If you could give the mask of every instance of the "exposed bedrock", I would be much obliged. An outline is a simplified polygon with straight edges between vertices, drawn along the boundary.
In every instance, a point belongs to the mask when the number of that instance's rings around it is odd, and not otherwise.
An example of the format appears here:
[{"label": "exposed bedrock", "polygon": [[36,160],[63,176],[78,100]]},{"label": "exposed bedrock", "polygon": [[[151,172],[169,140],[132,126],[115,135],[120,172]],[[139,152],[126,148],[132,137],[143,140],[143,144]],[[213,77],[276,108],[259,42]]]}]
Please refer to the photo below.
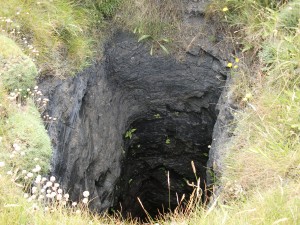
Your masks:
[{"label": "exposed bedrock", "polygon": [[[177,204],[176,193],[180,196],[191,193],[192,189],[187,185],[186,181],[196,181],[191,166],[191,160],[195,162],[197,173],[204,184],[209,147],[212,140],[213,127],[217,117],[216,105],[225,83],[224,67],[216,57],[199,48],[191,53],[187,52],[184,61],[180,62],[170,56],[150,56],[148,47],[137,42],[135,37],[123,32],[118,32],[105,47],[105,58],[75,77],[64,80],[45,78],[39,85],[50,99],[48,114],[59,118],[57,123],[52,123],[48,127],[54,150],[52,164],[52,173],[56,176],[63,187],[68,190],[72,199],[76,201],[84,190],[88,190],[91,194],[91,208],[101,212],[112,207],[118,208],[122,204],[123,214],[130,213],[134,216],[144,217],[143,212],[137,200],[138,196],[151,215],[155,215],[158,209],[167,209],[170,205],[172,210]],[[167,176],[168,170],[170,175],[170,188],[171,198],[169,202]],[[125,138],[126,132],[135,130],[130,137]]]}]

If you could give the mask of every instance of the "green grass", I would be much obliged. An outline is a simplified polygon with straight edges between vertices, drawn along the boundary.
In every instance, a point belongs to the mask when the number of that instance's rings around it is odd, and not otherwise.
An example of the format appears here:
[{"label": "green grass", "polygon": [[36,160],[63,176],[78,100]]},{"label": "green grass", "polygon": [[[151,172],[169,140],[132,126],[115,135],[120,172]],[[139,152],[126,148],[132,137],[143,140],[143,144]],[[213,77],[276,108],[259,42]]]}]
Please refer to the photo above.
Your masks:
[{"label": "green grass", "polygon": [[[35,168],[36,165],[40,165],[42,174],[48,174],[50,163],[50,158],[52,154],[51,146],[49,137],[40,117],[40,114],[32,101],[28,98],[26,105],[20,104],[14,100],[7,100],[7,95],[2,89],[1,94],[1,102],[0,125],[0,135],[2,138],[0,145],[1,148],[0,161],[4,161],[11,166],[11,170],[20,172],[23,170],[30,171]],[[15,150],[13,146],[15,144],[19,145],[21,150]]]},{"label": "green grass", "polygon": [[[280,4],[276,1],[247,1],[230,0],[226,1],[215,1],[210,9],[212,14],[218,12],[219,17],[231,27],[243,44],[241,58],[250,61],[246,58],[253,55],[251,63],[243,63],[239,70],[232,72],[233,84],[231,88],[241,108],[236,114],[235,122],[236,128],[231,142],[227,147],[226,166],[220,182],[225,187],[220,199],[220,205],[212,214],[217,218],[221,215],[220,221],[224,220],[226,224],[299,224],[299,215],[300,144],[299,139],[300,132],[299,128],[300,122],[299,114],[300,110],[300,91],[299,86],[300,50],[300,0],[292,1],[286,4]],[[234,215],[245,211],[247,217],[238,217]],[[229,202],[224,208],[222,201]],[[251,92],[251,98],[245,98]],[[223,11],[225,7],[229,8]]]},{"label": "green grass", "polygon": [[[42,173],[46,174],[49,170],[51,153],[52,153],[50,141],[49,137],[40,118],[40,114],[37,110],[32,102],[28,102],[27,105],[16,111],[11,113],[6,122],[6,125],[8,129],[6,134],[8,139],[13,140],[20,142],[21,147],[25,153],[22,160],[15,162],[15,166],[29,171],[34,168],[37,163],[42,167]],[[38,159],[36,161],[32,160],[36,158]]]},{"label": "green grass", "polygon": [[123,0],[119,10],[116,14],[115,19],[117,26],[120,26],[135,33],[139,41],[143,40],[148,42],[151,46],[150,54],[161,52],[169,53],[169,49],[173,48],[172,41],[176,40],[180,29],[181,19],[181,13],[182,5],[181,1],[175,0],[165,0],[157,2],[156,1],[146,0],[139,1],[135,0]]},{"label": "green grass", "polygon": [[117,17],[127,28],[133,31],[136,28],[143,34],[151,35],[154,39],[160,39],[168,36],[172,34],[176,29],[179,22],[180,13],[181,7],[180,9],[181,4],[180,1],[164,0],[159,2],[159,3],[147,0],[138,1],[136,0],[123,0],[123,4],[121,10],[118,12]]},{"label": "green grass", "polygon": [[185,217],[178,219],[184,221],[188,220],[188,224],[235,224],[239,225],[250,224],[299,224],[300,219],[299,214],[299,210],[300,202],[299,198],[294,198],[300,190],[299,182],[298,184],[293,183],[287,186],[283,184],[278,180],[279,185],[273,186],[272,189],[261,192],[257,191],[246,199],[245,202],[237,201],[229,205],[224,205],[220,204],[211,210],[206,211],[199,207],[195,211],[189,220]]},{"label": "green grass", "polygon": [[25,89],[33,86],[35,82],[35,78],[37,77],[37,69],[35,65],[31,59],[23,53],[20,47],[11,39],[5,36],[0,35],[0,77],[2,81],[5,88],[10,91],[21,88],[21,89]]},{"label": "green grass", "polygon": [[[206,208],[197,201],[191,200],[186,210],[167,214],[152,223],[169,224],[300,224],[300,98],[300,0],[279,4],[279,1],[263,0],[259,1],[215,0],[208,9],[211,16],[219,18],[227,28],[234,32],[232,42],[243,40],[239,55],[240,61],[234,63],[240,66],[236,69],[232,68],[233,83],[231,87],[236,102],[241,107],[236,113],[234,122],[236,126],[231,142],[226,145],[227,152],[224,172],[218,182],[223,186],[223,190],[215,203]],[[6,76],[15,81],[13,88],[8,82],[3,73],[0,78],[0,162],[6,161],[5,167],[0,167],[0,224],[139,224],[135,221],[122,221],[118,216],[94,215],[82,204],[74,209],[57,204],[51,205],[53,213],[45,212],[43,203],[35,200],[29,202],[23,197],[24,189],[29,184],[20,173],[23,168],[29,171],[38,164],[43,167],[42,173],[46,173],[50,155],[50,142],[41,121],[39,114],[32,101],[28,100],[26,104],[17,105],[21,102],[8,99],[8,91],[20,85],[25,88],[33,85],[31,77],[25,78],[24,83],[17,81],[18,75]],[[42,20],[33,21],[42,13],[41,8],[34,9],[37,15],[23,19],[27,22],[20,27],[31,42],[41,43],[42,49],[54,43],[64,48],[50,50],[49,57],[46,53],[44,59],[50,64],[52,55],[63,53],[60,50],[65,48],[78,60],[77,50],[82,48],[81,56],[86,59],[89,54],[85,50],[90,40],[85,38],[79,27],[83,30],[89,23],[78,15],[88,15],[92,20],[92,26],[97,26],[103,19],[111,17],[115,14],[129,30],[140,29],[140,35],[151,35],[155,41],[171,34],[172,27],[176,27],[178,16],[173,2],[167,0],[158,5],[145,0],[141,6],[135,0],[113,1],[81,1],[74,3],[59,1],[54,3],[46,2],[44,7],[52,13],[49,22],[57,20],[54,26],[46,27],[37,23],[45,23],[45,17],[41,16]],[[10,39],[0,36],[0,41],[6,45],[0,45],[1,63],[8,59],[14,67],[19,61],[12,62],[13,58],[20,56],[27,59],[17,45]],[[0,12],[9,15],[17,4],[23,9],[33,6],[33,1],[10,1]],[[10,157],[15,143],[19,144],[26,153],[23,157]],[[42,66],[43,50],[37,65]],[[41,26],[41,30],[31,28],[32,24]],[[40,207],[35,212],[32,207],[34,203]],[[63,62],[67,65],[72,61],[72,57]],[[11,37],[20,44],[20,38]],[[15,23],[24,23],[17,20],[14,15]],[[12,175],[6,175],[7,171],[12,171]],[[43,161],[33,161],[38,157]],[[122,7],[122,11],[117,11],[118,7]],[[27,68],[23,63],[20,68]],[[80,26],[74,28],[71,24]],[[48,36],[52,40],[45,40]]]},{"label": "green grass", "polygon": [[[26,54],[33,57],[37,60],[40,69],[44,71],[50,70],[58,75],[63,75],[77,71],[88,63],[88,58],[92,57],[92,50],[91,41],[88,35],[89,18],[82,9],[76,7],[76,5],[70,1],[61,0],[55,1],[23,1],[17,0],[3,1],[0,1],[1,6],[0,14],[3,19],[0,26],[5,30],[8,35],[19,43],[23,47]],[[11,24],[6,22],[7,19],[12,20]]]},{"label": "green grass", "polygon": [[38,69],[43,74],[49,74],[62,77],[73,75],[91,63],[93,57],[101,55],[101,46],[111,29],[118,27],[124,27],[132,31],[138,30],[139,36],[146,35],[150,35],[156,44],[154,48],[160,48],[161,39],[171,39],[178,27],[180,12],[178,8],[179,1],[165,0],[158,4],[148,0],[144,0],[140,2],[136,0],[78,0],[74,1],[68,0],[59,0],[51,1],[43,0],[39,1],[9,0],[11,1],[0,0],[1,7],[0,12],[0,28],[5,36],[9,37],[18,43],[24,53],[35,61]]}]

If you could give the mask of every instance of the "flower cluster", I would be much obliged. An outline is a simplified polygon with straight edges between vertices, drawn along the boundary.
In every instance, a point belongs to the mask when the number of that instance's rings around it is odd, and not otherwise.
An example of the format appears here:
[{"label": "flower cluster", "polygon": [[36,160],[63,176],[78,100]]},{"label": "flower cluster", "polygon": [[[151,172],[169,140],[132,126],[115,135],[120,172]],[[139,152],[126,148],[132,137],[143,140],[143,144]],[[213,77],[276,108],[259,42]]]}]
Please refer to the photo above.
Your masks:
[{"label": "flower cluster", "polygon": [[[27,42],[29,42],[26,37],[22,34],[21,29],[19,25],[14,19],[6,17],[0,17],[0,30],[3,34],[4,33],[9,37],[15,40],[19,43],[23,45],[23,46],[22,50],[26,52],[28,56],[32,57],[33,59],[31,60],[35,61],[35,58],[39,56],[39,51],[31,44]],[[17,10],[15,19],[17,20],[21,13],[21,11],[18,11]],[[23,13],[26,15],[29,15],[28,11],[27,13]]]},{"label": "flower cluster", "polygon": [[84,191],[83,193],[84,199],[83,197],[82,201],[84,204],[88,204],[88,200],[89,202],[88,198],[90,194],[88,191]]},{"label": "flower cluster", "polygon": [[238,67],[237,63],[239,63],[240,59],[239,58],[235,58],[234,62],[235,61],[234,63],[231,62],[227,63],[226,67],[228,68],[232,68],[237,69]]},{"label": "flower cluster", "polygon": [[13,147],[13,150],[11,154],[10,155],[11,160],[13,158],[14,158],[19,155],[19,156],[23,156],[25,155],[25,151],[21,151],[21,147],[18,143],[14,143],[12,147]]},{"label": "flower cluster", "polygon": [[[26,103],[26,99],[30,98],[33,99],[34,102],[38,109],[41,113],[44,112],[49,102],[49,99],[45,97],[43,97],[43,94],[41,90],[40,91],[38,86],[36,86],[32,89],[28,88],[26,90],[20,89],[15,89],[14,92],[11,92],[8,97],[9,100],[14,101],[16,102],[19,107],[20,107]],[[56,117],[52,117],[47,114],[45,115],[42,116],[42,117],[45,122],[53,122],[57,120],[57,118]]]},{"label": "flower cluster", "polygon": [[[32,212],[40,211],[47,212],[53,212],[59,210],[65,209],[76,214],[80,214],[83,210],[87,210],[90,195],[89,191],[83,191],[81,199],[78,196],[78,201],[71,201],[69,195],[61,186],[57,180],[55,176],[46,177],[41,175],[42,167],[38,163],[40,161],[37,157],[33,159],[37,164],[29,170],[21,169],[16,167],[14,162],[9,160],[7,161],[0,159],[0,177],[5,176],[11,181],[13,185],[22,188],[23,192],[23,196],[31,205],[29,209]],[[22,153],[22,143],[20,140],[16,140],[12,145],[12,151],[11,155],[16,155]]]},{"label": "flower cluster", "polygon": [[[52,176],[48,179],[45,177],[40,176],[42,175],[37,175],[34,181],[34,186],[31,187],[30,194],[26,193],[24,195],[25,198],[30,202],[34,200],[44,203],[45,206],[49,208],[50,205],[54,203],[64,205],[62,206],[66,205],[69,200],[69,194],[63,192],[63,191],[60,187],[59,183],[55,182],[56,178]],[[38,171],[38,166],[34,169]],[[28,177],[28,173],[26,176]]]},{"label": "flower cluster", "polygon": [[[28,202],[33,202],[32,210],[35,211],[42,207],[45,212],[49,211],[52,212],[62,207],[70,206],[74,209],[76,213],[80,213],[80,207],[87,206],[89,202],[88,198],[90,194],[88,191],[84,191],[83,194],[82,204],[78,204],[77,202],[73,202],[69,200],[69,194],[62,189],[54,176],[47,178],[42,176],[38,174],[35,178],[33,184],[29,189],[27,193],[24,193],[24,198],[26,198]],[[29,172],[24,176],[28,179],[34,177],[33,173]],[[38,164],[32,171],[37,171],[39,168]]]}]

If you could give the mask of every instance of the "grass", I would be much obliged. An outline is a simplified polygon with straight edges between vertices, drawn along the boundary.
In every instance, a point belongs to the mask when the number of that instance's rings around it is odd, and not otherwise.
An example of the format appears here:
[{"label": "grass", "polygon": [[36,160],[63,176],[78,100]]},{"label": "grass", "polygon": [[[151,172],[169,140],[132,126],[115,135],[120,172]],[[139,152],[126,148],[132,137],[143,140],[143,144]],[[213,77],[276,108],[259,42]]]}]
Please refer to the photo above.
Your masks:
[{"label": "grass", "polygon": [[11,39],[3,35],[0,35],[0,74],[4,87],[8,90],[13,90],[21,88],[22,89],[34,86],[35,81],[36,76],[37,78],[37,69],[35,65],[31,59],[23,53],[20,47]]},{"label": "grass", "polygon": [[[296,0],[281,4],[277,1],[241,1],[229,0],[223,2],[215,1],[211,9],[221,12],[220,17],[231,26],[232,30],[237,34],[237,38],[243,38],[242,52],[241,57],[247,59],[248,55],[253,55],[251,63],[244,63],[238,71],[232,72],[233,80],[232,90],[235,94],[236,101],[240,104],[241,110],[236,113],[235,123],[236,127],[232,141],[228,147],[225,170],[220,181],[224,189],[222,196],[224,202],[228,201],[230,209],[225,211],[233,220],[224,219],[226,224],[299,224],[299,210],[300,144],[299,140],[300,130],[298,129],[300,122],[299,114],[300,108],[299,70],[300,66],[300,22],[300,1]],[[234,217],[231,213],[238,213],[244,210],[248,213],[247,220]],[[250,92],[251,98],[245,98]]]},{"label": "grass", "polygon": [[[152,224],[300,224],[300,116],[300,7],[300,1],[274,1],[270,0],[250,1],[230,0],[224,1],[214,0],[208,9],[209,13],[220,20],[234,33],[232,42],[240,41],[239,62],[233,62],[239,68],[232,68],[232,82],[231,90],[234,94],[234,98],[240,109],[236,112],[234,121],[236,128],[230,143],[226,146],[227,152],[224,172],[217,182],[224,188],[216,201],[205,207],[195,197],[189,201],[188,208],[171,213],[149,222]],[[123,220],[119,216],[95,215],[87,210],[87,205],[83,202],[74,207],[64,205],[62,201],[49,200],[51,204],[46,206],[44,201],[38,201],[31,196],[35,193],[30,193],[29,199],[23,197],[25,189],[30,190],[34,184],[40,192],[43,188],[39,182],[32,182],[40,175],[45,174],[49,166],[50,144],[38,112],[33,103],[37,103],[36,91],[31,101],[9,96],[9,92],[22,87],[22,94],[29,94],[24,89],[35,86],[32,79],[36,74],[29,77],[20,82],[17,75],[6,76],[7,70],[2,69],[0,79],[0,162],[6,162],[4,166],[0,163],[0,224],[138,224],[137,221]],[[28,9],[32,7],[33,1],[20,2],[12,0],[0,10],[5,16],[13,15],[12,19],[20,28],[29,42],[46,49],[54,43],[67,49],[75,59],[86,59],[89,54],[85,49],[90,40],[85,38],[79,27],[84,30],[88,23],[77,15],[87,15],[92,18],[93,26],[114,15],[130,30],[140,29],[140,35],[151,35],[156,41],[168,36],[178,21],[179,14],[174,7],[176,3],[169,1],[162,1],[161,5],[152,4],[145,0],[141,1],[142,5],[133,0],[116,1],[77,1],[72,3],[63,1],[43,2],[44,6],[34,8],[36,15],[28,16],[24,10],[22,21],[17,19],[19,15],[12,14],[19,4],[21,9]],[[55,48],[48,55],[41,50],[41,58],[28,53],[28,49],[23,51],[12,40],[23,46],[22,40],[10,33],[6,32],[6,37],[0,35],[0,46],[1,62],[4,66],[8,60],[12,69],[21,62],[13,58],[26,59],[31,66],[33,62],[28,55],[37,60],[39,69],[43,64],[43,53],[50,63],[55,54],[62,54],[61,49]],[[42,20],[33,21],[47,9],[54,14],[48,18],[51,26],[46,27],[37,23],[45,22],[45,15],[41,16]],[[28,176],[28,172],[35,168],[37,163],[42,169],[33,173],[33,177]],[[18,146],[25,152],[25,156],[17,153]],[[67,53],[64,57],[70,57],[65,63],[75,63]],[[38,24],[36,28],[31,28],[32,24]],[[11,30],[11,23],[5,31]],[[123,7],[122,11],[117,11],[118,7]],[[45,40],[48,34],[51,40]],[[38,157],[42,161],[33,161]],[[51,211],[44,211],[49,206]],[[82,52],[76,55],[79,48]],[[21,63],[21,68],[27,66]],[[27,70],[17,69],[22,72]],[[27,173],[22,173],[23,168]]]},{"label": "grass", "polygon": [[[49,74],[61,77],[72,75],[89,65],[95,57],[101,55],[101,44],[105,41],[105,37],[110,33],[108,27],[124,27],[132,31],[136,30],[139,36],[146,35],[150,35],[156,48],[166,49],[161,47],[162,43],[168,44],[178,27],[180,12],[178,8],[180,1],[163,0],[158,5],[152,1],[146,0],[141,1],[133,0],[78,0],[74,1],[68,0],[61,0],[49,1],[45,0],[37,1],[9,0],[11,1],[0,0],[1,7],[0,12],[0,29],[2,33],[15,41],[26,55],[32,58],[41,74]],[[115,18],[115,23],[112,23],[112,18]]]},{"label": "grass", "polygon": [[0,136],[3,138],[0,144],[1,150],[1,161],[3,160],[11,166],[11,171],[20,172],[23,170],[30,171],[37,165],[41,166],[41,170],[45,175],[49,171],[51,152],[51,146],[49,137],[42,122],[40,115],[33,102],[29,99],[25,105],[15,101],[15,97],[8,100],[8,97],[2,87],[1,93],[1,97],[0,132]]},{"label": "grass", "polygon": [[46,1],[47,0],[35,1],[12,0],[8,1],[2,0],[0,2],[2,6],[0,10],[0,27],[3,33],[16,41],[24,50],[26,54],[33,57],[37,62],[38,68],[44,73],[51,73],[52,75],[63,76],[71,75],[90,64],[91,58],[94,54],[96,45],[95,41],[100,37],[103,32],[98,28],[103,28],[103,17],[108,16],[113,14],[119,1],[115,0],[105,0],[91,1],[87,0],[77,1],[64,0]]},{"label": "grass", "polygon": [[139,1],[135,0],[123,0],[120,10],[116,13],[115,20],[116,24],[128,30],[130,30],[136,34],[139,40],[139,41],[146,40],[151,44],[150,54],[159,53],[162,49],[167,55],[172,47],[172,41],[176,40],[177,33],[179,32],[181,20],[182,14],[181,16],[182,5],[181,1],[177,0],[167,0],[159,1],[143,0]]},{"label": "grass", "polygon": [[92,50],[91,41],[88,35],[89,17],[71,1],[57,0],[59,1],[27,1],[12,0],[8,1],[0,1],[1,5],[0,14],[2,18],[1,27],[5,33],[22,46],[27,55],[32,56],[37,60],[39,68],[45,72],[50,70],[55,75],[63,75],[77,71],[88,63],[88,58],[92,56]]}]

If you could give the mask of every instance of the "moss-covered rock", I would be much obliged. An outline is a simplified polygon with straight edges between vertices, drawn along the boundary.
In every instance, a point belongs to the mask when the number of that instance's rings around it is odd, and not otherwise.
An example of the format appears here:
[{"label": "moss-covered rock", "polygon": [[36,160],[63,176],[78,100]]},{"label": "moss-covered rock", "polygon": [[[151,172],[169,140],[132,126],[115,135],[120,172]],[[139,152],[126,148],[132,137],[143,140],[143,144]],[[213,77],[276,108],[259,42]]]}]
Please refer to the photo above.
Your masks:
[{"label": "moss-covered rock", "polygon": [[8,90],[20,89],[25,89],[33,86],[35,82],[35,79],[38,73],[35,65],[31,59],[23,53],[19,46],[11,39],[5,36],[0,35],[0,78],[4,87]]}]

